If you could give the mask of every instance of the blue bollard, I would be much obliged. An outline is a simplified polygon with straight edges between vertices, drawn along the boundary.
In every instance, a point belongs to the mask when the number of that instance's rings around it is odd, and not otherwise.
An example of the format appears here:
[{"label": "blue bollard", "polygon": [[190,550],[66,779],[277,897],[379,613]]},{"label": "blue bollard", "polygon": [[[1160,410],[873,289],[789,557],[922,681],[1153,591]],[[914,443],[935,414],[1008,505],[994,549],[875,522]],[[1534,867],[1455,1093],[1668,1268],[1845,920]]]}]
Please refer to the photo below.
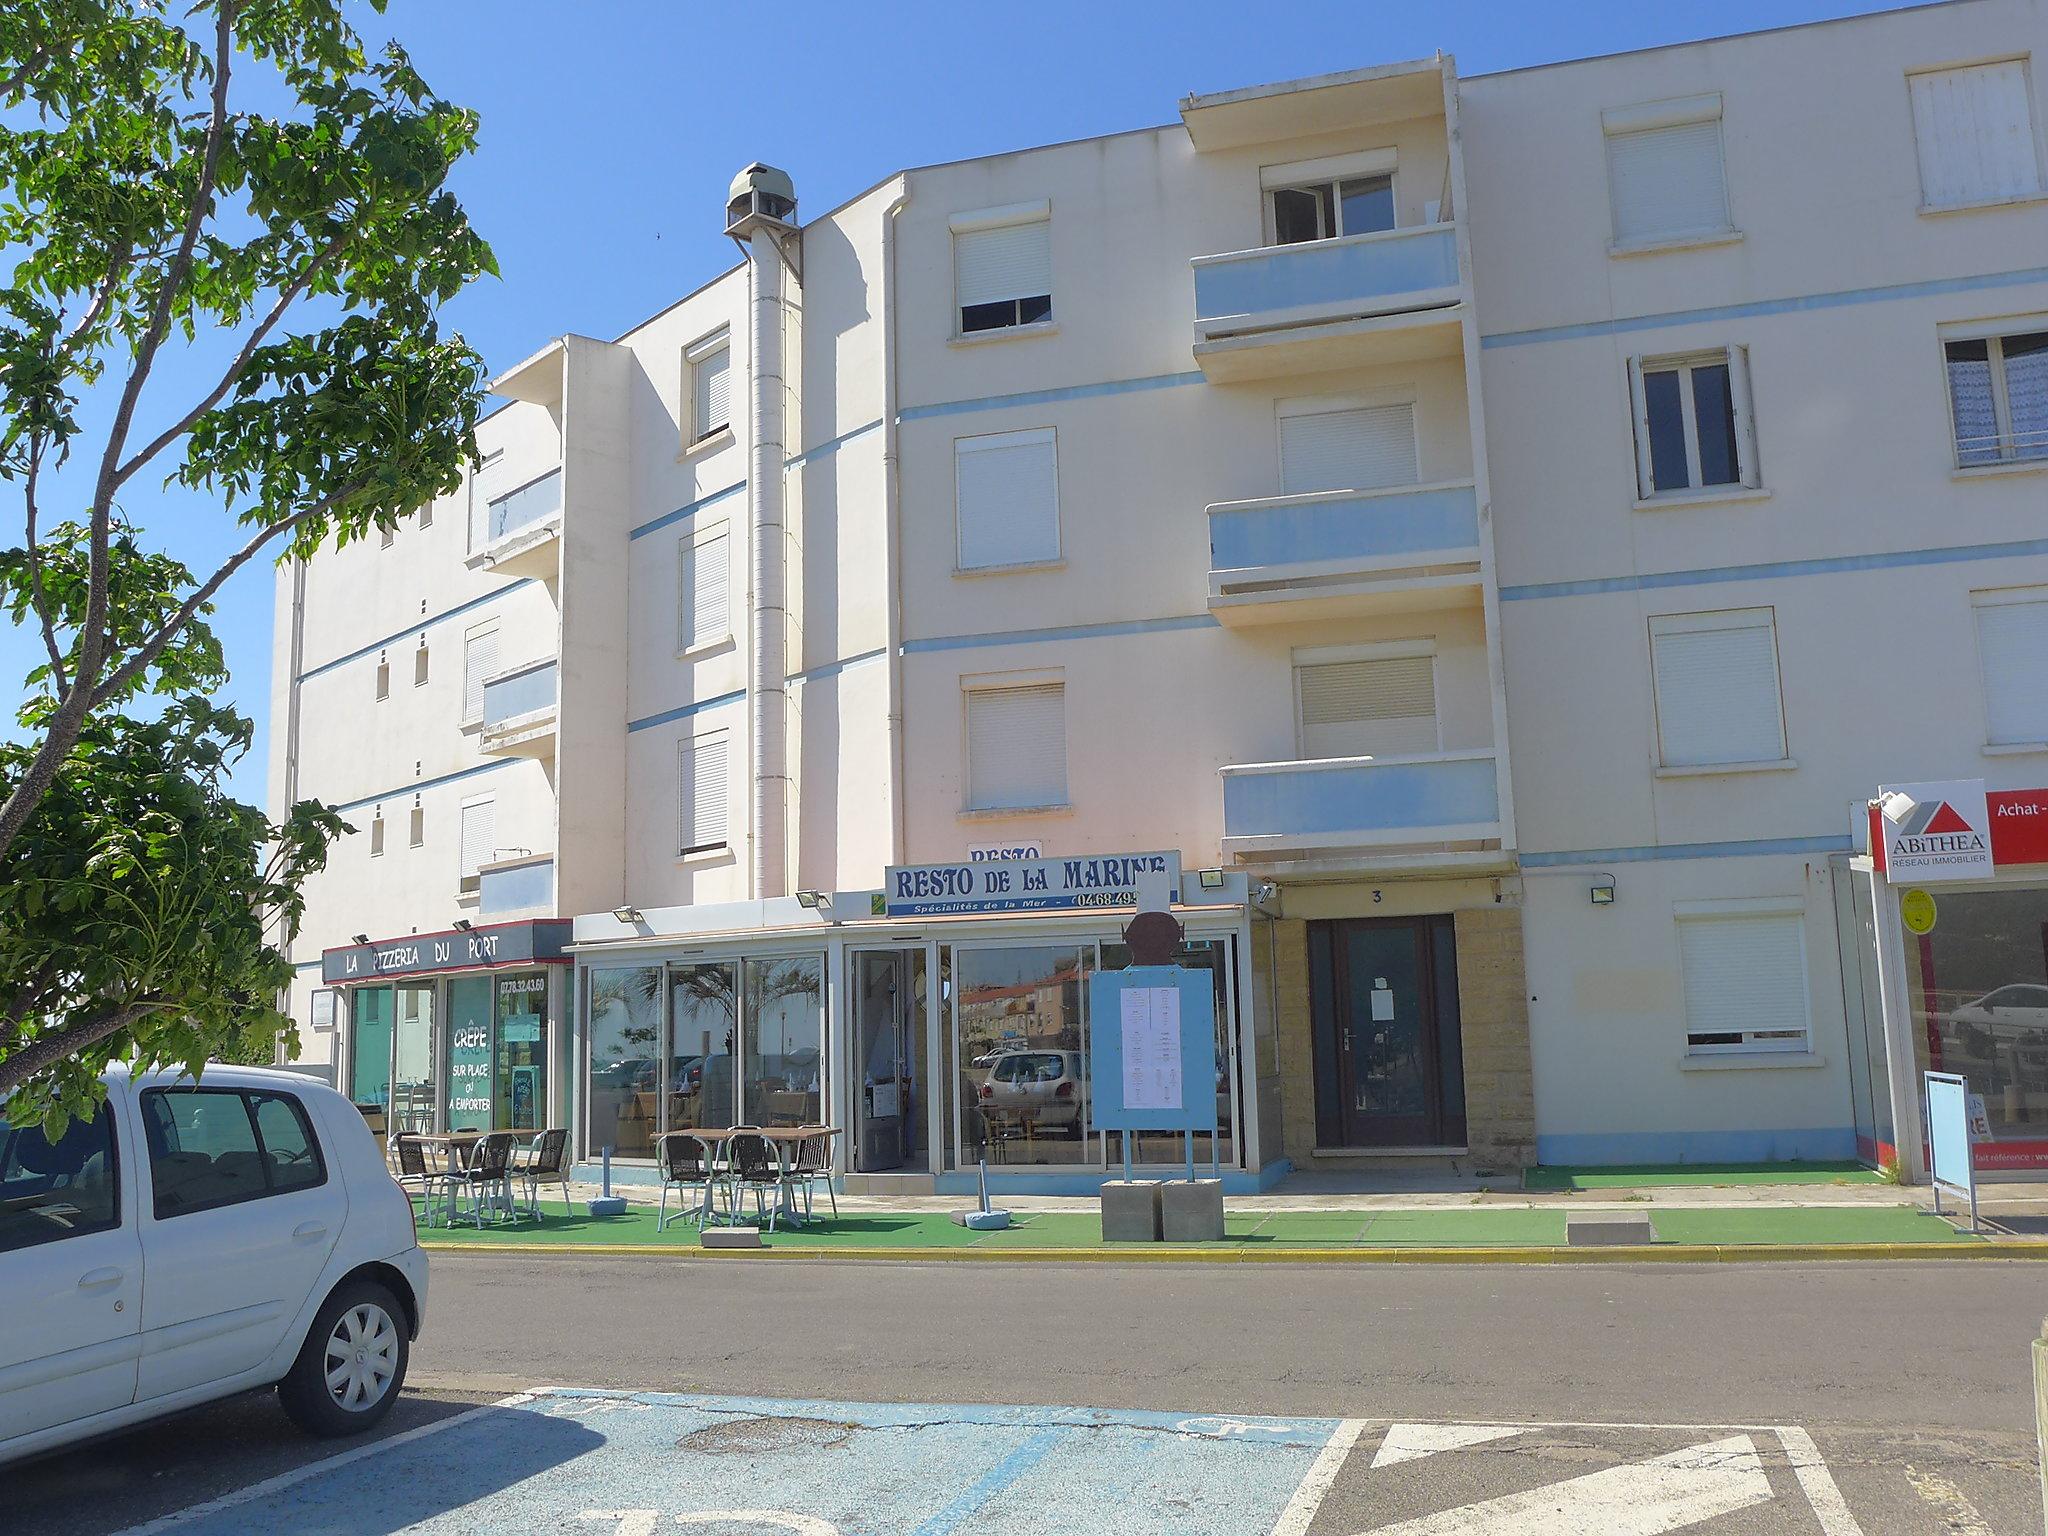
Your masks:
[{"label": "blue bollard", "polygon": [[602,1193],[600,1197],[591,1199],[586,1203],[589,1214],[594,1217],[606,1217],[622,1215],[626,1212],[627,1202],[623,1196],[615,1196],[612,1192],[610,1176],[611,1146],[607,1145],[602,1148]]}]

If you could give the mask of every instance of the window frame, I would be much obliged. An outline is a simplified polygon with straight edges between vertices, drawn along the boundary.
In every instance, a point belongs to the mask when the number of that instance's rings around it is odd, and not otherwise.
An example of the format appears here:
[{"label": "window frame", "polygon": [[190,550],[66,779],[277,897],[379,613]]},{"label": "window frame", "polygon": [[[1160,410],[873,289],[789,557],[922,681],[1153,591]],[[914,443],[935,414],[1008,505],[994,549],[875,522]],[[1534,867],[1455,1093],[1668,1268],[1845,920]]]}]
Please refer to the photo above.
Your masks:
[{"label": "window frame", "polygon": [[[1915,151],[1914,172],[1919,195],[1918,211],[1925,215],[1939,215],[2028,203],[2048,198],[2048,150],[2034,77],[2032,52],[2024,51],[1912,67],[1903,71],[1907,118]],[[1914,82],[1921,78],[2005,64],[2019,64],[2022,73],[2028,119],[2027,126],[2034,153],[2036,186],[2031,191],[1963,199],[1958,201],[1936,202],[1928,197],[1914,94]]]},{"label": "window frame", "polygon": [[1396,757],[1440,755],[1444,752],[1443,689],[1442,668],[1435,663],[1440,659],[1435,636],[1425,636],[1406,639],[1345,645],[1294,648],[1289,657],[1295,749],[1300,761],[1332,761],[1309,756],[1302,705],[1301,672],[1304,667],[1366,661],[1428,659],[1431,669],[1432,711],[1437,743],[1431,754],[1384,754],[1374,757],[1375,761]]},{"label": "window frame", "polygon": [[[1627,360],[1636,476],[1636,505],[1641,506],[1754,494],[1763,490],[1755,428],[1755,410],[1747,344],[1731,343],[1724,346],[1695,349],[1676,353],[1633,355]],[[1736,452],[1737,480],[1706,485],[1702,483],[1698,412],[1693,380],[1695,368],[1727,366]],[[1658,491],[1655,485],[1646,380],[1647,374],[1677,372],[1688,481],[1684,487]]]},{"label": "window frame", "polygon": [[469,680],[469,652],[472,641],[499,634],[501,621],[496,615],[464,628],[463,636],[463,693],[460,702],[460,726],[464,729],[480,729],[484,712],[484,685],[500,668],[495,665],[478,676],[478,700],[473,714],[468,705]]},{"label": "window frame", "polygon": [[[1755,767],[1790,766],[1793,762],[1784,694],[1782,658],[1773,605],[1754,607],[1646,615],[1646,656],[1650,674],[1652,715],[1657,768],[1660,773],[1705,774]],[[1768,627],[1779,729],[1780,756],[1773,758],[1729,758],[1700,763],[1675,763],[1670,760],[1666,743],[1666,725],[1656,659],[1656,641],[1659,634],[1691,633]],[[1743,624],[1728,622],[1734,618],[1760,614],[1762,621]]]},{"label": "window frame", "polygon": [[[143,1127],[144,1154],[150,1175],[149,1208],[152,1220],[158,1223],[271,1198],[294,1195],[325,1187],[331,1176],[322,1144],[311,1116],[298,1096],[281,1090],[196,1085],[145,1088],[138,1101]],[[156,1182],[156,1162],[148,1128],[151,1101],[176,1096],[201,1096],[236,1097],[242,1104],[263,1173],[264,1189],[168,1211],[161,1208]],[[258,1097],[278,1100],[286,1104],[297,1119],[312,1154],[318,1178],[312,1182],[281,1190],[274,1187],[272,1166],[253,1100]]]},{"label": "window frame", "polygon": [[[45,1247],[57,1242],[121,1230],[124,1222],[124,1209],[121,1154],[121,1124],[112,1101],[101,1104],[93,1119],[95,1125],[104,1116],[107,1132],[107,1157],[106,1174],[110,1196],[110,1213],[106,1220],[66,1228],[51,1224],[49,1231],[20,1244],[0,1247],[0,1256]],[[17,1129],[23,1134],[41,1135],[40,1125],[16,1128],[0,1123],[0,1152],[12,1146],[6,1134],[10,1129]]]},{"label": "window frame", "polygon": [[[1683,1060],[1691,1063],[1736,1058],[1767,1064],[1777,1059],[1791,1065],[1815,1055],[1812,956],[1807,927],[1807,903],[1797,895],[1679,901],[1672,906],[1679,988],[1679,1008],[1684,1040]],[[1790,922],[1798,937],[1801,980],[1799,999],[1804,1025],[1798,1042],[1755,1041],[1748,1030],[1741,1041],[1695,1044],[1695,1032],[1685,1001],[1684,925],[1744,919],[1782,919]]]},{"label": "window frame", "polygon": [[[954,574],[960,576],[1011,573],[1055,567],[1065,560],[1061,503],[1058,435],[1055,427],[1045,426],[953,437],[955,536]],[[969,565],[964,556],[964,521],[961,515],[960,478],[962,455],[1024,446],[1041,440],[1050,446],[1052,457],[1052,553],[1019,561]]]},{"label": "window frame", "polygon": [[[1281,496],[1347,494],[1374,494],[1378,491],[1403,491],[1434,483],[1424,475],[1424,437],[1420,391],[1414,384],[1400,384],[1342,394],[1277,397],[1274,401],[1273,447],[1276,486]],[[1334,492],[1288,492],[1286,452],[1283,422],[1295,418],[1401,408],[1408,408],[1415,470],[1414,480],[1376,488],[1351,488]]]},{"label": "window frame", "polygon": [[[1726,149],[1725,106],[1719,91],[1602,110],[1601,119],[1603,168],[1610,213],[1610,255],[1620,256],[1726,243],[1742,239],[1733,214],[1733,193]],[[1722,223],[1716,227],[1626,238],[1621,231],[1621,201],[1616,192],[1613,146],[1615,140],[1639,134],[1710,123],[1714,125],[1722,194]]]},{"label": "window frame", "polygon": [[[971,818],[984,819],[1068,812],[1073,808],[1071,748],[1067,706],[1068,700],[1067,678],[1063,667],[1031,671],[960,677],[960,814]],[[974,695],[1049,689],[1058,688],[1060,699],[1062,799],[1019,806],[1002,806],[979,803],[973,774],[972,727]]]},{"label": "window frame", "polygon": [[[732,569],[735,546],[733,541],[734,526],[730,519],[720,518],[700,526],[694,526],[679,536],[677,544],[678,607],[676,633],[678,658],[696,656],[734,642],[733,608],[734,574]],[[717,634],[698,634],[695,630],[696,611],[694,582],[685,578],[693,574],[690,564],[691,554],[713,539],[727,539],[725,550],[725,610],[721,628]]]},{"label": "window frame", "polygon": [[369,839],[369,858],[380,858],[385,855],[386,822],[380,806],[375,809],[368,829]]},{"label": "window frame", "polygon": [[[974,342],[1000,337],[1044,332],[1056,328],[1058,318],[1052,238],[1052,208],[1049,198],[957,213],[948,216],[948,247],[951,305],[949,341]],[[1013,304],[1013,318],[1007,323],[970,329],[965,325],[965,310],[960,291],[958,242],[961,235],[1042,223],[1046,226],[1046,293],[999,301]],[[1044,315],[1023,319],[1023,305],[1043,297],[1046,307]]]},{"label": "window frame", "polygon": [[409,809],[408,846],[412,848],[424,847],[424,835],[425,821],[423,804],[417,796]]},{"label": "window frame", "polygon": [[[723,324],[684,347],[681,356],[681,379],[682,407],[680,418],[683,454],[688,455],[734,434],[732,389],[733,371],[731,327]],[[726,354],[727,400],[726,419],[698,432],[699,367],[721,351]]]},{"label": "window frame", "polygon": [[[495,808],[498,795],[494,792],[468,796],[462,800],[458,809],[458,835],[457,848],[458,882],[457,889],[459,898],[470,898],[480,894],[481,866],[495,861],[496,841]],[[491,847],[480,860],[477,872],[473,873],[463,870],[463,822],[471,809],[487,805],[492,808]]]},{"label": "window frame", "polygon": [[[1941,372],[1952,473],[1965,476],[2048,470],[2048,438],[2030,456],[2020,452],[2010,406],[2003,345],[2008,338],[2048,335],[2048,313],[1942,325],[1937,332],[1937,357]],[[1957,429],[1955,383],[1948,354],[1951,343],[1986,342],[1997,457],[1983,462],[1964,464]]]},{"label": "window frame", "polygon": [[414,669],[413,686],[417,688],[426,686],[430,680],[430,648],[423,634],[414,652]]},{"label": "window frame", "polygon": [[390,697],[390,668],[388,654],[380,651],[375,670],[373,689],[373,702],[387,702]]},{"label": "window frame", "polygon": [[2011,606],[2048,606],[2048,584],[2037,585],[1973,590],[1969,593],[1972,623],[1972,641],[1977,663],[1980,698],[1984,712],[1984,743],[1986,751],[2004,753],[2038,750],[2048,745],[2048,741],[2024,737],[2004,739],[1994,734],[1991,681],[1986,665],[1982,614],[1988,609]]},{"label": "window frame", "polygon": [[[731,819],[732,804],[731,785],[732,762],[730,750],[733,732],[729,726],[718,726],[678,737],[678,758],[674,783],[678,791],[677,858],[685,860],[729,852],[733,846]],[[715,740],[721,741],[725,748],[723,759],[726,781],[722,794],[725,812],[723,835],[715,841],[691,842],[691,835],[702,830],[695,827],[696,755],[699,746]],[[682,792],[683,772],[686,763],[690,770],[691,796],[685,797]]]}]

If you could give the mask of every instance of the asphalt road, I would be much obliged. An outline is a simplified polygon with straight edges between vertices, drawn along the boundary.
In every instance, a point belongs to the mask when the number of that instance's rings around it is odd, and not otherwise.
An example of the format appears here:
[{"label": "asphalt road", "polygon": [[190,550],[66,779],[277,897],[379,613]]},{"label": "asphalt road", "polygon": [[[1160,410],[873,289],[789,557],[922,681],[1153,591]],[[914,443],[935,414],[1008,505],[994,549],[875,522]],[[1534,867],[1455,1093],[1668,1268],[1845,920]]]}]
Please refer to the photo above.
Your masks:
[{"label": "asphalt road", "polygon": [[[1426,1510],[1677,1454],[1747,1431],[1778,1498],[1697,1526],[1702,1532],[1809,1531],[1845,1536],[1809,1508],[1777,1425],[1809,1431],[1862,1533],[2039,1533],[2029,1346],[2048,1310],[2048,1268],[2019,1262],[1602,1266],[1174,1265],[706,1261],[437,1255],[428,1328],[413,1357],[413,1388],[386,1428],[392,1434],[538,1384],[747,1396],[833,1402],[1071,1405],[1185,1414],[1367,1420],[1303,1536],[1346,1536],[1387,1526],[1389,1508]],[[155,1429],[0,1474],[0,1527],[23,1536],[101,1536],[212,1498],[334,1451],[297,1438],[266,1395],[217,1406]],[[1473,1420],[1549,1426],[1383,1471],[1393,1421],[1426,1426]]]}]

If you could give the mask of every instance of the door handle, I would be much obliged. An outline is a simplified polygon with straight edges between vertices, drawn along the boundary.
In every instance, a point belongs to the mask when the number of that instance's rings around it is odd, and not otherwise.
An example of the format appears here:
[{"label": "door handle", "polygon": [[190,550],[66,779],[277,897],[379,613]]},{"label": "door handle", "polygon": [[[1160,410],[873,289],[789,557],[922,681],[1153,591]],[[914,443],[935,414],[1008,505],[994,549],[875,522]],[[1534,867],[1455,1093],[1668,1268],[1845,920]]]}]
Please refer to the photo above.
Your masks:
[{"label": "door handle", "polygon": [[125,1272],[121,1267],[107,1266],[92,1270],[81,1276],[77,1286],[81,1290],[100,1290],[120,1283],[125,1277]]},{"label": "door handle", "polygon": [[326,1223],[315,1221],[307,1221],[299,1224],[292,1233],[294,1241],[309,1242],[324,1236],[328,1230]]}]

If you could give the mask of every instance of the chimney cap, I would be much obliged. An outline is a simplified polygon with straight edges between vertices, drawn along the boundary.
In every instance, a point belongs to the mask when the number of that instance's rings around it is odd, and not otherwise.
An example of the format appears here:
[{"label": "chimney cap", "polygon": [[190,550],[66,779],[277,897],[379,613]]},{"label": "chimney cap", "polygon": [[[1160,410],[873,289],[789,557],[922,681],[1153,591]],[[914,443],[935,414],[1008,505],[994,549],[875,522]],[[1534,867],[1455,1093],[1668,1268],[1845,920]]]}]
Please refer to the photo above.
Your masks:
[{"label": "chimney cap", "polygon": [[787,172],[757,161],[748,165],[734,177],[729,187],[728,203],[750,192],[758,192],[785,199],[792,205],[797,201],[792,179]]}]

